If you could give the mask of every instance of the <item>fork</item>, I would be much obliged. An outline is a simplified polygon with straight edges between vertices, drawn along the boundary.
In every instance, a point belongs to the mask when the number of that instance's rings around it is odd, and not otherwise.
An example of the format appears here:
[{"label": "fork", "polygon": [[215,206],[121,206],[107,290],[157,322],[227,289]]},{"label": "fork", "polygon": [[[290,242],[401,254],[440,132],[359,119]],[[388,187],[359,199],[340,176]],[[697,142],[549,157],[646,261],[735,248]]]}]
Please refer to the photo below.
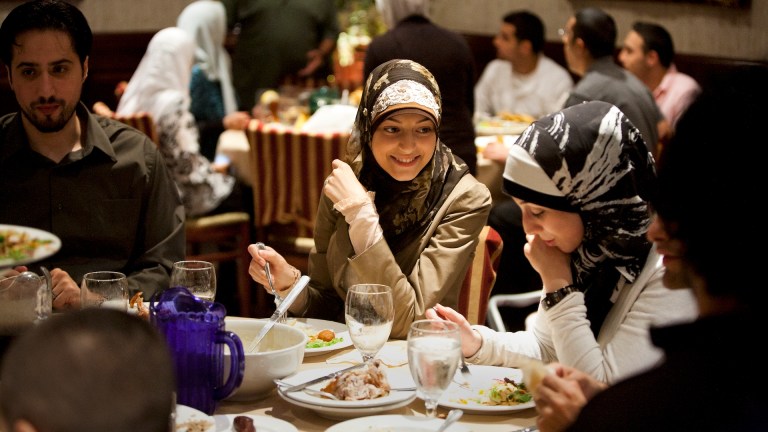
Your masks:
[{"label": "fork", "polygon": [[[274,297],[274,302],[276,307],[279,307],[282,301],[282,299],[274,288],[272,275],[271,274],[269,262],[267,261],[264,267],[268,283]],[[259,241],[256,245],[259,251],[265,250],[265,244]],[[286,314],[282,314],[277,322],[286,323]]]},{"label": "fork", "polygon": [[460,369],[464,382],[460,384],[460,386],[468,389],[470,386],[469,380],[470,380],[472,376],[464,358],[463,354],[461,354],[461,358]]},{"label": "fork", "polygon": [[[320,390],[312,389],[307,387],[301,390],[308,394],[313,396],[322,397],[334,400],[338,400],[340,399],[331,393]],[[279,386],[283,386],[290,387],[291,385],[281,380],[277,379],[273,381]]]}]

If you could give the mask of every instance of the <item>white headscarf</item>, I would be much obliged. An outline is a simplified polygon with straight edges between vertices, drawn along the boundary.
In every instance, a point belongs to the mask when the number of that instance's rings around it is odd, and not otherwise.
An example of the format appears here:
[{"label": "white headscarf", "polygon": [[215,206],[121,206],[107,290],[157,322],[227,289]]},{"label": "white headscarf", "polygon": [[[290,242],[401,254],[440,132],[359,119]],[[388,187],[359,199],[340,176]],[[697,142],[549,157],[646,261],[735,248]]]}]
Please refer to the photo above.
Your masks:
[{"label": "white headscarf", "polygon": [[121,98],[116,111],[120,115],[128,115],[143,111],[150,113],[156,121],[164,116],[166,109],[178,109],[177,102],[180,98],[187,109],[190,103],[189,88],[195,48],[194,42],[187,32],[177,27],[170,27],[161,30],[155,34],[148,45],[147,50],[130,80]]},{"label": "white headscarf", "polygon": [[225,49],[224,44],[227,30],[226,25],[226,9],[222,2],[211,0],[199,0],[191,3],[182,11],[177,20],[177,27],[185,30],[192,36],[197,46],[195,53],[195,61],[210,81],[216,81],[220,82],[225,112],[227,114],[237,111],[237,104],[231,76],[231,61],[229,53]]},{"label": "white headscarf", "polygon": [[428,18],[429,6],[429,0],[375,0],[376,6],[385,24],[389,29],[393,28],[403,19],[413,15],[420,15]]}]

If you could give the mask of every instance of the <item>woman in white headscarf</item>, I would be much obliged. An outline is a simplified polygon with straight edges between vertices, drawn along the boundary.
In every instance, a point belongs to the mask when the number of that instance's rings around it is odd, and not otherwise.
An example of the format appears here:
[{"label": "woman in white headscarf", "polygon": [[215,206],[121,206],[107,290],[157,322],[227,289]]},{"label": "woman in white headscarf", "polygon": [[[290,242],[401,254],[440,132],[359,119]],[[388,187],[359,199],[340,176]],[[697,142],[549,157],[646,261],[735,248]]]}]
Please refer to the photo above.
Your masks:
[{"label": "woman in white headscarf", "polygon": [[[390,337],[405,338],[411,322],[424,317],[425,311],[439,302],[457,306],[460,288],[491,206],[490,191],[469,173],[468,168],[438,137],[442,108],[439,88],[432,74],[420,64],[409,60],[391,60],[377,67],[367,79],[347,150],[347,163],[337,160],[333,162],[333,172],[325,181],[314,234],[315,246],[309,257],[310,284],[288,310],[295,315],[344,321],[344,301],[348,288],[357,283],[375,283],[391,286],[396,314]],[[253,258],[249,271],[254,280],[268,287],[264,267],[267,262],[271,263],[275,286],[282,298],[288,294],[298,276],[298,271],[272,249],[259,252],[254,244],[248,249]]]},{"label": "woman in white headscarf", "polygon": [[237,110],[237,102],[231,76],[231,59],[224,45],[227,31],[226,22],[226,11],[222,2],[213,0],[198,0],[191,3],[182,11],[177,20],[177,26],[190,34],[196,43],[195,63],[192,69],[190,88],[191,101],[190,110],[195,117],[200,135],[201,154],[210,159],[214,159],[219,136],[225,129],[235,129],[244,130],[251,118],[247,112]]},{"label": "woman in white headscarf", "polygon": [[[172,27],[158,31],[148,45],[146,52],[128,84],[115,112],[119,115],[129,115],[144,111],[151,114],[155,122],[162,154],[178,188],[188,216],[197,216],[224,209],[220,205],[232,195],[236,179],[214,170],[209,160],[200,153],[199,136],[194,117],[189,110],[190,104],[189,86],[195,49],[194,41],[188,33],[180,28]],[[238,192],[234,198],[246,197],[245,193]],[[240,211],[252,211],[245,204]]]}]

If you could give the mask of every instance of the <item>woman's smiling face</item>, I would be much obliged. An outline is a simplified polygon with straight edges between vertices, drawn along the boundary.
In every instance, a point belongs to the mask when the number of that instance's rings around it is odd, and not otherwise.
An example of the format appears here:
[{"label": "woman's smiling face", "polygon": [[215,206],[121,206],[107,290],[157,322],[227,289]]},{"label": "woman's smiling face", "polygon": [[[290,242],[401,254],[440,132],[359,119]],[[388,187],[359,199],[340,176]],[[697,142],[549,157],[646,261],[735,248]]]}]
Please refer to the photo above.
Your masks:
[{"label": "woman's smiling face", "polygon": [[371,147],[375,159],[379,166],[397,181],[409,181],[414,179],[418,174],[430,161],[435,151],[437,140],[437,131],[435,125],[428,116],[411,111],[402,113],[395,113],[389,116],[379,124],[372,137]]}]

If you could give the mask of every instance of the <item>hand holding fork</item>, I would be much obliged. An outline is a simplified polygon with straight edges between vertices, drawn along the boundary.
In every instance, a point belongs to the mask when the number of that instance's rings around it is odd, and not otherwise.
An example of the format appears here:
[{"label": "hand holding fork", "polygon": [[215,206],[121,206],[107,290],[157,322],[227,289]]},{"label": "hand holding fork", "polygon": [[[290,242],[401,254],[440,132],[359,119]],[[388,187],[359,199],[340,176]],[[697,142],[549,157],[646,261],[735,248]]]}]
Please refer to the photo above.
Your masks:
[{"label": "hand holding fork", "polygon": [[[277,292],[274,287],[273,279],[271,274],[269,262],[267,261],[264,268],[269,286],[275,298],[274,297],[275,306],[277,307],[282,303],[282,299]],[[259,251],[265,250],[265,244],[259,241],[256,245]],[[286,319],[285,313],[280,318],[278,322],[285,323]]]}]

